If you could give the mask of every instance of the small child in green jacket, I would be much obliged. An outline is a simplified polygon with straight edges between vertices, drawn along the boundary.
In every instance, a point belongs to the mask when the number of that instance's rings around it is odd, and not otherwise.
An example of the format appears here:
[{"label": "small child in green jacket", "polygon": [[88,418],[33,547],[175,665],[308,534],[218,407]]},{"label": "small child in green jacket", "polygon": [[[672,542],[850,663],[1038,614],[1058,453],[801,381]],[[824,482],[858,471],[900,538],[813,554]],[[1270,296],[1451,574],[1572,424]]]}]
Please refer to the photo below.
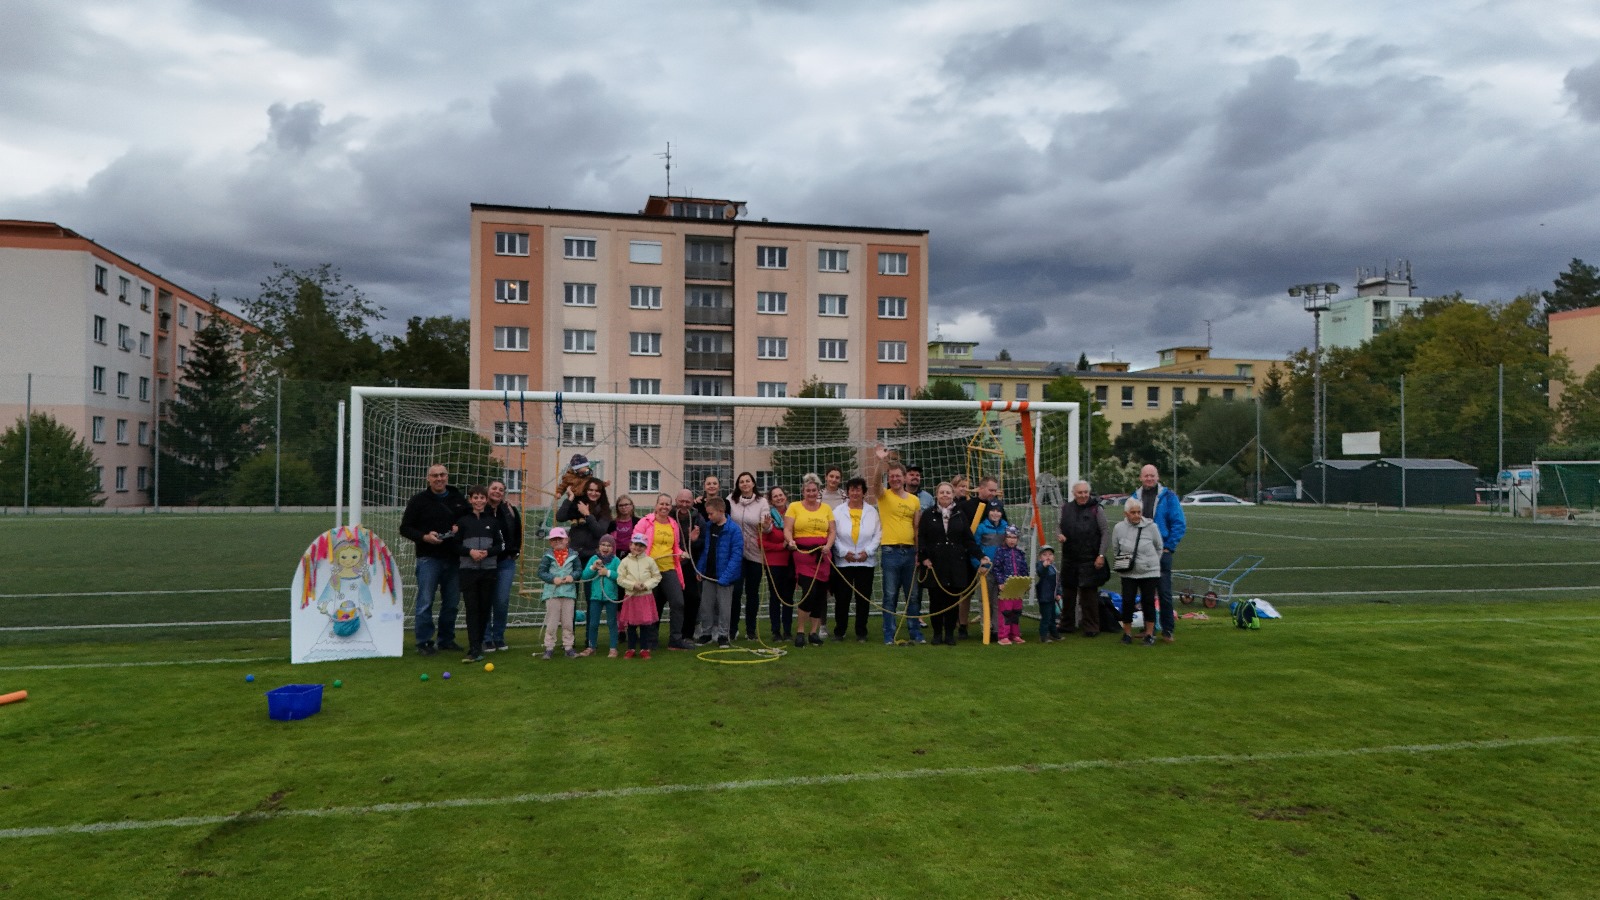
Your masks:
[{"label": "small child in green jacket", "polygon": [[603,609],[609,632],[609,658],[616,658],[618,654],[617,614],[619,610],[620,598],[617,576],[620,560],[615,553],[615,539],[613,535],[607,534],[600,537],[596,556],[591,560],[585,578],[591,582],[586,620],[587,644],[579,656],[588,656],[594,653],[598,637],[600,616]]}]

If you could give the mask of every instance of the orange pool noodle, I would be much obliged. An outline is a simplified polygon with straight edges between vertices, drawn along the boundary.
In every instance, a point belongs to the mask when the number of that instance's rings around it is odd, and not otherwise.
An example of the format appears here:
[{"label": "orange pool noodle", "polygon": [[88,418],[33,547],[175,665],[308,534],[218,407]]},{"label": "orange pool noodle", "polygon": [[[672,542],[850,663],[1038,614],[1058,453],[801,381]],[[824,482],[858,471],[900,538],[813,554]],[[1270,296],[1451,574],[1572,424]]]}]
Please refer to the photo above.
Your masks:
[{"label": "orange pool noodle", "polygon": [[29,693],[25,690],[23,690],[1,695],[0,696],[0,705],[4,705],[21,701],[27,699]]}]

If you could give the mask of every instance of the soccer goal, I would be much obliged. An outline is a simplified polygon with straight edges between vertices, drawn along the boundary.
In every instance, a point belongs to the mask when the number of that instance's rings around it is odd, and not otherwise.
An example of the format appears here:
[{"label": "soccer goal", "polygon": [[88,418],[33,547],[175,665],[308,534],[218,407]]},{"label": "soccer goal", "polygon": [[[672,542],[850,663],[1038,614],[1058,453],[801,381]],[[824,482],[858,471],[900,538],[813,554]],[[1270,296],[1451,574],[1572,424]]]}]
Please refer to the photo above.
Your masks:
[{"label": "soccer goal", "polygon": [[442,462],[458,488],[502,479],[525,521],[522,559],[510,614],[515,624],[537,624],[542,611],[535,571],[562,499],[561,482],[574,455],[584,456],[594,476],[608,483],[606,500],[613,505],[626,494],[642,516],[652,510],[657,495],[687,488],[699,496],[706,476],[717,475],[727,496],[738,473],[751,472],[761,493],[776,484],[798,500],[803,475],[839,467],[845,478],[877,472],[880,443],[904,463],[920,465],[926,490],[956,475],[997,478],[1011,519],[1026,534],[1025,547],[1052,540],[1063,487],[1077,478],[1079,421],[1077,403],[960,400],[948,401],[611,394],[355,387],[351,394],[348,488],[349,522],[375,529],[400,561],[408,592],[414,588],[414,547],[397,532],[407,499],[424,488],[426,468]]},{"label": "soccer goal", "polygon": [[1511,490],[1537,499],[1531,504],[1533,518],[1549,518],[1600,523],[1600,460],[1535,460],[1531,467],[1531,485],[1524,480],[1511,486]]}]

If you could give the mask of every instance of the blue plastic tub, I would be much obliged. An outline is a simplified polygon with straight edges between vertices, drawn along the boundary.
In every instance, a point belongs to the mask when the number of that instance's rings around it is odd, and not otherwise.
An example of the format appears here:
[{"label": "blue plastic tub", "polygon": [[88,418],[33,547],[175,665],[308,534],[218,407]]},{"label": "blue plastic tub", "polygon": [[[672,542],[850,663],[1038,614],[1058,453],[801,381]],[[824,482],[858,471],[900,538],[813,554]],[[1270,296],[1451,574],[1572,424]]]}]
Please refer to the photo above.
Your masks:
[{"label": "blue plastic tub", "polygon": [[269,710],[269,717],[274,720],[289,721],[304,719],[319,712],[321,708],[323,689],[323,684],[294,684],[282,686],[266,692]]}]

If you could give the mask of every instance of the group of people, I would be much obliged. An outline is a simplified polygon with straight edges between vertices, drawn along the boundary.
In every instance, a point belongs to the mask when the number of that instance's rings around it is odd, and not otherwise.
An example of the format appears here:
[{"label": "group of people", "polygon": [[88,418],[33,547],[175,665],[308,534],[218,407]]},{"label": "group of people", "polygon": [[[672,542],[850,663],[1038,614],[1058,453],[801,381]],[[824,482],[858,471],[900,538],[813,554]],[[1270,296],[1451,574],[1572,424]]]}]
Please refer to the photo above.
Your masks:
[{"label": "group of people", "polygon": [[[599,652],[601,623],[607,624],[607,656],[648,659],[661,645],[664,624],[668,649],[688,650],[714,643],[724,649],[740,637],[755,641],[764,585],[769,638],[802,647],[823,645],[831,599],[833,640],[898,642],[902,626],[907,644],[954,645],[968,636],[975,592],[986,589],[997,613],[992,634],[1001,645],[1025,643],[1020,628],[1022,593],[1005,586],[1030,575],[1018,527],[1009,521],[992,476],[971,484],[959,474],[925,491],[919,466],[903,464],[879,446],[867,477],[846,478],[839,466],[803,476],[798,499],[778,485],[759,493],[752,472],[740,472],[726,495],[717,476],[706,477],[699,493],[658,494],[644,515],[628,494],[609,500],[607,483],[592,475],[583,456],[574,456],[538,570],[546,611],[542,658],[589,656]],[[1122,520],[1112,529],[1086,481],[1076,484],[1060,515],[1061,566],[1051,547],[1042,547],[1031,575],[1041,614],[1039,638],[1048,643],[1075,629],[1090,638],[1100,633],[1099,590],[1113,573],[1122,576],[1123,642],[1131,643],[1134,600],[1144,612],[1143,643],[1154,644],[1157,620],[1163,640],[1174,640],[1170,563],[1186,527],[1177,496],[1161,484],[1154,466],[1146,466]],[[465,600],[468,637],[465,662],[508,649],[504,629],[522,538],[522,520],[499,481],[461,491],[448,483],[448,470],[438,463],[428,469],[428,487],[410,499],[399,532],[416,544],[415,638],[419,655],[463,649],[454,639],[457,606]],[[574,623],[583,607],[586,641],[579,650]],[[873,606],[881,608],[881,633],[868,637]],[[441,600],[437,627],[432,614],[435,592]]]}]

